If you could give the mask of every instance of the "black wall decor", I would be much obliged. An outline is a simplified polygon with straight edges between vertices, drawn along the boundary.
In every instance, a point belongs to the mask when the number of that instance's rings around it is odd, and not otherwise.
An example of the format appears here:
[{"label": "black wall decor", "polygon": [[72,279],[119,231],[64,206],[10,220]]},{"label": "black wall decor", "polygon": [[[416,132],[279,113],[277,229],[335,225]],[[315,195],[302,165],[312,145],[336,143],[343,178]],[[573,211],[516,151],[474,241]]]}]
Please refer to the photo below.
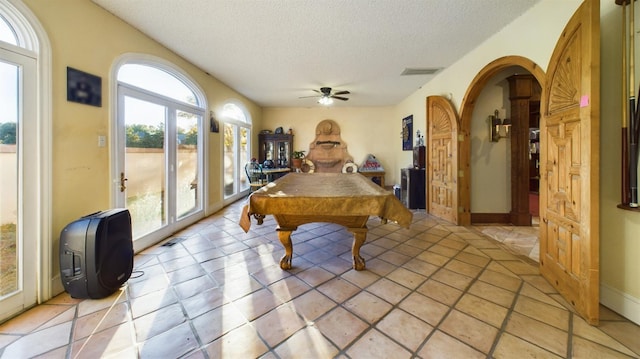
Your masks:
[{"label": "black wall decor", "polygon": [[409,115],[402,120],[402,145],[404,151],[413,151],[413,115]]},{"label": "black wall decor", "polygon": [[67,67],[67,100],[70,101],[94,106],[101,107],[101,78],[97,76],[69,67]]},{"label": "black wall decor", "polygon": [[211,112],[210,110],[210,132],[213,133],[218,133],[219,131],[219,124],[215,117],[212,110]]}]

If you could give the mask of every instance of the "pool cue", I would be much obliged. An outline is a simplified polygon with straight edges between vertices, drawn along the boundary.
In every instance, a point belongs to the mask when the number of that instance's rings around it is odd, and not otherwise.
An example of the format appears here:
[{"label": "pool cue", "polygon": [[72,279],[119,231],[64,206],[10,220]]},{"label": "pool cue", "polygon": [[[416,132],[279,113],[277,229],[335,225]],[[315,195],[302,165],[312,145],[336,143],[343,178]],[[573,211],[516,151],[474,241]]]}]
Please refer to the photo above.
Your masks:
[{"label": "pool cue", "polygon": [[630,196],[629,181],[628,137],[627,118],[627,76],[627,42],[626,44],[627,37],[626,33],[627,29],[627,16],[626,12],[627,0],[623,0],[618,4],[622,6],[622,89],[622,104],[621,108],[622,112],[621,143],[621,201],[622,205],[628,205]]},{"label": "pool cue", "polygon": [[629,104],[629,124],[630,129],[629,148],[629,176],[630,198],[629,207],[638,207],[637,177],[638,157],[638,141],[637,130],[638,124],[637,111],[635,101],[635,78],[634,80],[635,71],[634,60],[635,46],[634,32],[635,34],[634,17],[635,0],[630,0],[629,23],[630,29],[629,33],[630,38],[629,53],[629,91],[630,95]]}]

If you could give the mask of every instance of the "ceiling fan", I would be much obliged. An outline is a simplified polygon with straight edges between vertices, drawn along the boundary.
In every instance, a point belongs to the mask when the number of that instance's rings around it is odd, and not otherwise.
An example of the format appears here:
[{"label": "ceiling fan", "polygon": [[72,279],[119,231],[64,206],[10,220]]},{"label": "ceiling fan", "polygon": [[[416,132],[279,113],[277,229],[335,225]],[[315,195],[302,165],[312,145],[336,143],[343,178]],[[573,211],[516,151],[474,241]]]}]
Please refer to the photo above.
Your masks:
[{"label": "ceiling fan", "polygon": [[334,99],[345,101],[349,100],[347,97],[339,96],[342,95],[350,94],[350,92],[346,90],[339,91],[333,92],[331,87],[321,87],[319,91],[315,89],[313,90],[321,95],[307,96],[301,97],[299,98],[320,97],[318,101],[319,103],[324,105],[328,105],[332,103]]}]

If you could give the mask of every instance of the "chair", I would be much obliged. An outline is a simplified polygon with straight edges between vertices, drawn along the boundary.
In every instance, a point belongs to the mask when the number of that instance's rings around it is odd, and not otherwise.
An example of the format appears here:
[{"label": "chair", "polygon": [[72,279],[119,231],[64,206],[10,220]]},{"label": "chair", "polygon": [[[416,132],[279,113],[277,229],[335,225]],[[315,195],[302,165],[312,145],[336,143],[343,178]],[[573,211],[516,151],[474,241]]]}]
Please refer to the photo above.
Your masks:
[{"label": "chair", "polygon": [[251,193],[267,184],[266,177],[262,171],[262,166],[256,162],[250,162],[245,165],[245,171],[249,181],[250,191]]}]

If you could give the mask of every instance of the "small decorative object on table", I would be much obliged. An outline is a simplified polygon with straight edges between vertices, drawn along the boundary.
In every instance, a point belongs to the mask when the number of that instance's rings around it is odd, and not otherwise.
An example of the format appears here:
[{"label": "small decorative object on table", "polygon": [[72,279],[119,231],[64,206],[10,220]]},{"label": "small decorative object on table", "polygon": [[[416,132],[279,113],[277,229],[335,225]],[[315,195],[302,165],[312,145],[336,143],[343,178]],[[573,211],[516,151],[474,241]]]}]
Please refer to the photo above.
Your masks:
[{"label": "small decorative object on table", "polygon": [[417,130],[416,134],[417,136],[416,142],[416,146],[424,146],[424,136],[422,136],[420,130]]},{"label": "small decorative object on table", "polygon": [[305,151],[293,151],[292,154],[292,165],[296,170],[298,173],[301,168],[303,159],[304,159],[305,155]]},{"label": "small decorative object on table", "polygon": [[369,153],[366,160],[364,161],[359,169],[359,172],[376,171],[384,171],[384,170],[381,164],[374,155],[370,154]]},{"label": "small decorative object on table", "polygon": [[373,154],[369,154],[366,160],[362,164],[358,170],[358,172],[367,177],[371,178],[373,182],[377,183],[379,185],[384,188],[385,184],[384,179],[385,173],[384,169],[381,164]]}]

